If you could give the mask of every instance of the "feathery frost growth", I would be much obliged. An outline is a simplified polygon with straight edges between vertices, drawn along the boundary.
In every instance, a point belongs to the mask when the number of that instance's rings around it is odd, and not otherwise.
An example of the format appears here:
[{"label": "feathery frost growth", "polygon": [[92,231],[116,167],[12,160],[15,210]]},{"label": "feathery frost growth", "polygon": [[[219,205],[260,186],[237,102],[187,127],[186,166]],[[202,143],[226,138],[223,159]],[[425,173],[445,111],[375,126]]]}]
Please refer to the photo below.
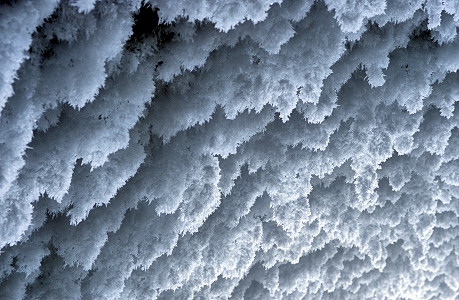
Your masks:
[{"label": "feathery frost growth", "polygon": [[0,299],[458,299],[459,290],[459,2],[455,0],[194,0],[12,0],[0,1]]}]

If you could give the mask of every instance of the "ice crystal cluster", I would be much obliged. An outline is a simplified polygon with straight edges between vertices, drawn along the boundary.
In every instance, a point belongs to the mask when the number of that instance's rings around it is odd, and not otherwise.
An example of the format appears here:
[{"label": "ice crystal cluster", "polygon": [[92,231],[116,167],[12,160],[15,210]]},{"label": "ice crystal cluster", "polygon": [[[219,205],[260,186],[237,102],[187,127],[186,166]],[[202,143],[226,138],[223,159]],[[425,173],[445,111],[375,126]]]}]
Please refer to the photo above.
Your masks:
[{"label": "ice crystal cluster", "polygon": [[459,299],[459,47],[459,1],[451,0],[68,0],[2,0],[0,10],[0,300],[35,299]]}]

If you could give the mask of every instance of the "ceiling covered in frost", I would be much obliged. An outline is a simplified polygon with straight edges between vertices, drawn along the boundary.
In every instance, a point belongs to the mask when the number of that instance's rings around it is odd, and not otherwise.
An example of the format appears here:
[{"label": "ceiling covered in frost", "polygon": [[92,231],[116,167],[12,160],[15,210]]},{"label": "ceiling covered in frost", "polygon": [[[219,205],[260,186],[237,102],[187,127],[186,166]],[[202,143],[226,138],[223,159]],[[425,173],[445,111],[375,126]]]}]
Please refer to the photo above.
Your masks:
[{"label": "ceiling covered in frost", "polygon": [[0,299],[424,299],[455,299],[459,293],[459,113],[456,109],[459,98],[459,2],[426,0],[282,0],[176,0],[126,1],[68,0],[9,0],[0,3]]}]

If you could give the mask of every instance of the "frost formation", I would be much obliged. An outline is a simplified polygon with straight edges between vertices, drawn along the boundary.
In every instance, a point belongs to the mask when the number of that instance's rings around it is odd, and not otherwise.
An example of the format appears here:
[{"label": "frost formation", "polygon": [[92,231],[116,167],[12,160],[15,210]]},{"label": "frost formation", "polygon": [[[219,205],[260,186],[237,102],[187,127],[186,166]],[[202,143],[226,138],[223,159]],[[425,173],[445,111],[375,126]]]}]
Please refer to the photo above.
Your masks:
[{"label": "frost formation", "polygon": [[0,299],[458,299],[459,289],[459,90],[459,2],[455,0],[150,0],[9,0],[0,3]]}]

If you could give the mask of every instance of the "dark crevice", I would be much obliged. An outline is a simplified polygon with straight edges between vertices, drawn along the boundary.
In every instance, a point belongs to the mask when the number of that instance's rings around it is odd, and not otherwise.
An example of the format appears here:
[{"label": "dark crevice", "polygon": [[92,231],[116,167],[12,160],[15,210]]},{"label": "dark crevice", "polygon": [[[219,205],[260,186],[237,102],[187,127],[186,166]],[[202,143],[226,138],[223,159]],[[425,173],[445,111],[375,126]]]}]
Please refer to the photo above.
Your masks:
[{"label": "dark crevice", "polygon": [[141,45],[147,38],[152,37],[156,37],[156,45],[158,48],[168,42],[172,40],[175,34],[169,30],[170,25],[160,21],[158,13],[159,9],[153,7],[149,4],[144,4],[137,13],[133,15],[134,20],[134,24],[132,28],[133,33],[129,39],[126,43],[126,49],[132,51],[139,50],[139,45]]}]

